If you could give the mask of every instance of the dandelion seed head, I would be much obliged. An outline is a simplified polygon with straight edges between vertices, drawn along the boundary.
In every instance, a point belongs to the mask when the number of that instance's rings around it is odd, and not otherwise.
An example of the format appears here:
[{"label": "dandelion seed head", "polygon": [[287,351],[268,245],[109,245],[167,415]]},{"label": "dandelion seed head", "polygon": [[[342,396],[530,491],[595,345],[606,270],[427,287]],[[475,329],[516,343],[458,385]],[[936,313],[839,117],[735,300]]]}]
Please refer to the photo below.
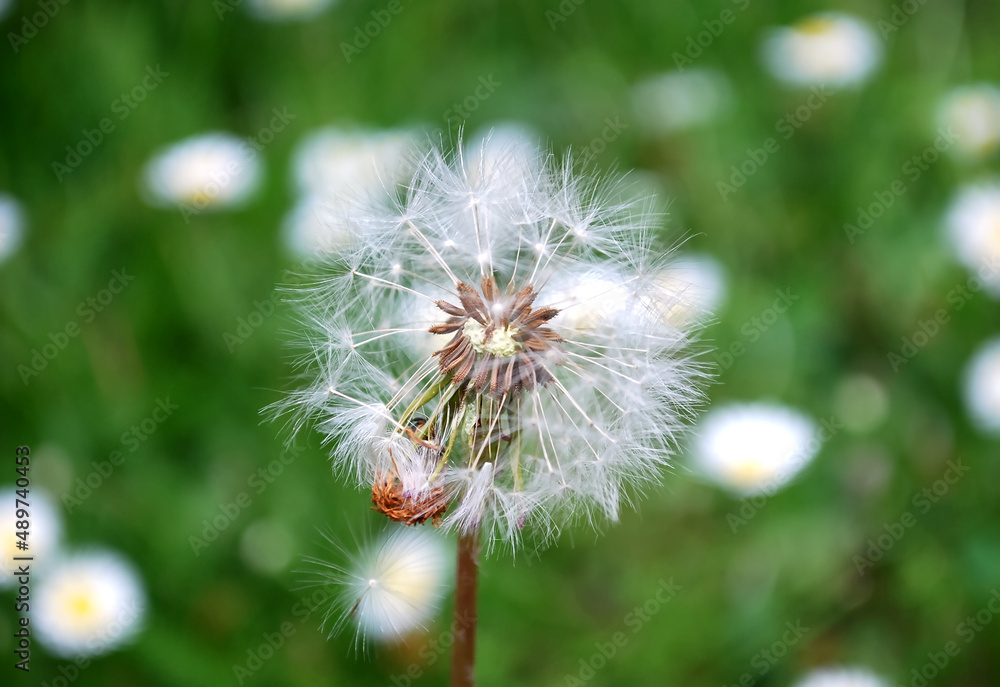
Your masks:
[{"label": "dandelion seed head", "polygon": [[[356,233],[350,246],[329,258],[329,270],[316,287],[301,294],[304,318],[313,330],[303,362],[321,390],[335,377],[338,394],[295,393],[278,408],[294,411],[296,427],[311,418],[332,446],[335,469],[373,487],[376,508],[401,523],[433,522],[452,530],[482,529],[486,546],[500,542],[516,548],[524,535],[546,541],[570,523],[615,516],[631,491],[658,480],[700,398],[701,369],[691,353],[691,325],[662,316],[676,297],[656,282],[667,258],[653,246],[654,219],[644,202],[623,195],[615,184],[587,177],[534,147],[487,151],[485,144],[451,157],[435,149],[423,156],[407,184],[361,203],[340,203]],[[360,427],[358,409],[379,407],[384,425]]]}]

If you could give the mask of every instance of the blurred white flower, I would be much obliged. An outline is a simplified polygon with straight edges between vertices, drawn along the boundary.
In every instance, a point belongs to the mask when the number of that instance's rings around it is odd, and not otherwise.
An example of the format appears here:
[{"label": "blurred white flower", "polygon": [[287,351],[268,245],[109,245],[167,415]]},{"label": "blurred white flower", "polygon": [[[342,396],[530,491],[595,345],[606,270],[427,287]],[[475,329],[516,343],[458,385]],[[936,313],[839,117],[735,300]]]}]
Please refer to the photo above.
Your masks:
[{"label": "blurred white flower", "polygon": [[[653,218],[635,199],[620,200],[619,190],[580,175],[538,151],[514,164],[486,164],[487,151],[480,148],[479,159],[429,152],[401,196],[397,188],[350,210],[346,223],[355,228],[353,247],[330,258],[331,275],[303,297],[304,317],[316,329],[310,337],[311,387],[292,394],[278,409],[291,411],[296,429],[310,418],[337,448],[332,456],[337,471],[372,491],[377,508],[392,519],[412,524],[431,520],[466,534],[482,530],[484,543],[518,544],[524,530],[544,540],[570,521],[617,518],[629,488],[657,483],[699,396],[700,369],[692,362],[687,333],[662,315],[678,298],[659,283],[662,255],[652,248]],[[445,343],[415,345],[415,337],[428,333]]]},{"label": "blurred white flower", "polygon": [[0,20],[6,15],[13,3],[12,0],[0,0]]},{"label": "blurred white flower", "polygon": [[244,203],[258,187],[262,174],[258,153],[248,142],[228,133],[208,133],[186,139],[162,149],[145,166],[143,176],[144,195],[150,204],[162,207],[178,205],[190,206],[195,211],[235,207]]},{"label": "blurred white flower", "polygon": [[312,132],[299,144],[293,157],[293,173],[297,189],[303,195],[324,198],[380,193],[395,186],[410,170],[415,155],[419,149],[414,132],[402,130],[341,129],[331,127]]},{"label": "blurred white flower", "polygon": [[396,641],[415,631],[426,630],[426,625],[437,611],[439,603],[450,585],[450,554],[440,534],[433,530],[394,526],[381,535],[374,543],[364,546],[360,552],[350,555],[346,567],[315,559],[309,561],[318,566],[319,585],[333,584],[340,588],[337,598],[324,617],[324,627],[330,626],[331,635],[347,623],[353,624],[357,630],[356,639],[363,644],[369,638],[380,641]]},{"label": "blurred white flower", "polygon": [[965,185],[959,189],[948,210],[946,221],[948,236],[958,260],[968,269],[984,281],[987,290],[995,296],[1000,296],[1000,180],[992,179],[987,181]]},{"label": "blurred white flower", "polygon": [[711,121],[727,107],[731,98],[731,87],[724,74],[716,70],[705,68],[691,68],[683,71],[672,71],[654,75],[637,82],[632,90],[632,101],[640,123],[646,131],[656,135],[668,134],[676,131],[683,130]]},{"label": "blurred white flower", "polygon": [[667,292],[673,294],[670,307],[665,311],[666,317],[679,326],[702,320],[714,314],[724,301],[726,294],[726,277],[724,268],[715,258],[705,254],[687,254],[674,259],[659,273],[658,280],[661,287]]},{"label": "blurred white flower", "polygon": [[131,640],[140,631],[146,608],[146,598],[141,578],[133,566],[118,553],[106,550],[90,550],[73,554],[47,565],[46,574],[36,581],[32,617],[39,641],[53,654],[66,658],[101,654],[121,646]]},{"label": "blurred white flower", "polygon": [[825,668],[812,671],[799,681],[795,683],[795,687],[891,687],[889,683],[877,675],[865,669],[857,668]]},{"label": "blurred white flower", "polygon": [[742,495],[770,494],[787,483],[814,458],[819,449],[818,428],[814,421],[799,411],[773,404],[755,403],[751,404],[730,404],[712,408],[703,418],[692,446],[692,452],[696,469],[720,485]]},{"label": "blurred white flower", "polygon": [[[62,538],[63,528],[61,513],[58,506],[44,490],[34,487],[28,492],[26,501],[31,505],[28,511],[26,539],[18,538],[17,522],[25,519],[17,516],[17,509],[24,506],[16,501],[20,498],[14,485],[4,487],[0,495],[0,556],[0,588],[15,584],[14,572],[20,564],[12,559],[16,556],[33,556],[31,564],[35,570],[43,570],[58,549]],[[27,550],[20,550],[16,544],[24,540],[28,546]]]},{"label": "blurred white flower", "polygon": [[8,194],[0,194],[0,262],[4,261],[18,249],[23,239],[24,225],[24,213],[21,203]]},{"label": "blurred white flower", "polygon": [[953,150],[966,157],[983,157],[995,152],[1000,145],[1000,88],[988,83],[982,83],[955,88],[945,97],[938,110],[938,124],[943,127],[950,127],[957,135]]},{"label": "blurred white flower", "polygon": [[964,379],[964,397],[967,408],[975,424],[987,433],[1000,434],[1000,336],[988,341],[979,348],[967,366]]},{"label": "blurred white flower", "polygon": [[865,81],[882,61],[882,46],[878,36],[871,26],[858,18],[840,13],[829,12],[811,15],[788,27],[772,28],[766,35],[761,49],[765,65],[775,78],[785,83],[796,86],[821,85],[833,88],[854,85]]},{"label": "blurred white flower", "polygon": [[303,198],[287,213],[282,226],[282,234],[285,245],[292,254],[300,258],[305,258],[326,253],[334,253],[347,248],[351,241],[351,232],[349,227],[340,221],[340,216],[334,210],[332,205],[334,201],[318,196],[309,195]]},{"label": "blurred white flower", "polygon": [[248,8],[253,16],[264,21],[298,21],[310,19],[318,15],[334,4],[337,0],[248,0]]},{"label": "blurred white flower", "polygon": [[464,147],[464,157],[470,178],[476,180],[500,174],[503,168],[520,178],[531,168],[541,145],[542,138],[539,132],[531,126],[518,122],[498,122],[478,130],[466,140]]}]

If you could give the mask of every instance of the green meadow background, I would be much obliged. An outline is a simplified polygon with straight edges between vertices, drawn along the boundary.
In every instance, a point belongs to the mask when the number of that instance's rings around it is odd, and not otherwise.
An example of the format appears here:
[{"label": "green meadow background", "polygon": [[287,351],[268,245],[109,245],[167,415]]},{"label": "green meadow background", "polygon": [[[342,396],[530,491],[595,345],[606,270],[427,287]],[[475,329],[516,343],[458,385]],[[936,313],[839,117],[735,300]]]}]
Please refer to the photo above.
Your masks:
[{"label": "green meadow background", "polygon": [[[1000,474],[998,443],[973,429],[961,401],[961,372],[975,348],[1000,332],[1000,306],[983,293],[949,306],[948,293],[969,279],[943,242],[942,212],[959,183],[998,171],[998,158],[970,167],[943,156],[914,179],[902,167],[935,143],[935,107],[944,93],[959,83],[1000,80],[1000,4],[928,0],[884,39],[885,61],[869,84],[830,96],[785,140],[775,124],[804,104],[810,92],[783,88],[765,73],[757,56],[762,31],[819,10],[849,11],[875,24],[894,13],[890,2],[832,2],[481,1],[407,0],[369,44],[346,56],[343,47],[386,1],[346,0],[305,24],[256,22],[242,3],[67,1],[26,43],[10,39],[40,7],[31,0],[14,4],[0,24],[0,190],[22,200],[28,229],[22,249],[0,266],[0,423],[3,439],[0,484],[14,482],[14,446],[31,445],[33,483],[61,497],[117,450],[126,457],[89,497],[62,505],[69,543],[117,548],[136,563],[148,587],[150,606],[145,630],[133,645],[92,661],[71,684],[217,687],[242,684],[237,673],[276,632],[288,635],[242,685],[409,685],[403,675],[415,664],[413,685],[445,685],[449,655],[423,643],[448,639],[448,603],[425,637],[356,657],[349,634],[329,639],[319,628],[323,600],[302,589],[301,556],[325,555],[318,528],[343,538],[383,524],[368,508],[368,495],[340,486],[316,435],[303,435],[295,452],[282,454],[285,435],[258,412],[291,387],[288,346],[295,320],[283,303],[248,332],[239,328],[297,268],[278,235],[282,217],[295,201],[289,173],[290,153],[304,136],[321,125],[418,126],[455,141],[455,109],[485,78],[499,85],[461,119],[470,130],[508,119],[536,126],[556,151],[591,146],[593,168],[655,171],[670,204],[662,241],[713,254],[728,271],[728,298],[702,335],[709,346],[741,355],[704,354],[720,371],[710,401],[774,399],[835,423],[841,382],[859,372],[879,380],[889,398],[886,419],[866,431],[839,430],[795,483],[762,503],[748,505],[694,478],[681,456],[663,484],[601,534],[572,530],[538,557],[495,555],[482,565],[478,674],[480,685],[789,685],[811,668],[831,664],[863,664],[901,686],[954,640],[961,649],[928,685],[975,687],[1000,685],[1000,617],[970,633],[959,625],[1000,596]],[[278,108],[295,116],[262,152],[265,183],[245,209],[190,217],[143,204],[137,184],[142,164],[161,146],[210,129],[254,137]],[[727,7],[737,16],[689,65],[719,69],[732,81],[731,107],[714,122],[684,133],[653,138],[642,133],[628,91],[638,79],[675,67],[675,57]],[[898,179],[907,189],[864,234],[849,237],[843,225]],[[24,380],[17,368],[74,321],[81,330],[42,371]],[[941,307],[952,317],[926,345],[897,366],[888,358]],[[0,592],[0,674],[13,676],[13,594]],[[773,136],[779,146],[740,187],[722,197],[735,165]],[[51,684],[63,665],[35,642],[30,673],[3,684]],[[89,321],[77,308],[114,280],[116,270],[135,278]],[[799,299],[751,342],[752,322],[771,306],[779,289]],[[66,153],[108,117],[115,127],[73,167]],[[240,548],[249,527],[276,564],[248,567]],[[130,434],[160,403],[177,407],[132,449]],[[951,460],[969,471],[924,507],[921,494],[944,476]],[[239,513],[203,548],[190,542],[231,503]],[[134,108],[122,101],[149,69],[163,77]],[[868,566],[870,541],[904,527]],[[598,152],[592,144],[616,118],[623,125]],[[592,656],[620,639],[607,662]]]}]

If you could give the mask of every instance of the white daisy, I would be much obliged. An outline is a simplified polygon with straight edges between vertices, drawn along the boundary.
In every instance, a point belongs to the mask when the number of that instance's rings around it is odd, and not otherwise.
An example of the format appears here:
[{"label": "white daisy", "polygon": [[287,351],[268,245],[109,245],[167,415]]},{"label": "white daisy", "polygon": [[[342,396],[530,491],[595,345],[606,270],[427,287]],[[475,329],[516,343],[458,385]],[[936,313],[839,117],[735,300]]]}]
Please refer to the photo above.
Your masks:
[{"label": "white daisy", "polygon": [[314,559],[310,561],[320,566],[318,585],[333,584],[340,588],[336,601],[324,617],[324,626],[330,625],[332,635],[345,623],[352,623],[357,631],[356,640],[363,643],[369,638],[381,641],[397,641],[416,631],[423,630],[437,611],[439,603],[449,587],[450,559],[448,548],[440,534],[433,529],[393,526],[372,543],[353,555],[345,567]]},{"label": "white daisy", "polygon": [[795,683],[795,687],[890,687],[890,683],[868,670],[860,668],[825,668],[812,671],[799,681]]},{"label": "white daisy", "polygon": [[981,83],[956,88],[945,97],[938,110],[938,122],[941,127],[950,128],[958,135],[953,150],[968,158],[984,157],[996,151],[1000,144],[1000,88],[990,83]]},{"label": "white daisy", "polygon": [[334,4],[338,0],[248,0],[248,7],[252,15],[263,21],[300,21],[310,19],[320,14]]},{"label": "white daisy", "polygon": [[8,194],[0,194],[0,262],[4,261],[18,249],[23,239],[24,227],[24,212],[21,203]]},{"label": "white daisy", "polygon": [[976,425],[986,432],[1000,435],[1000,336],[988,341],[979,348],[967,366],[964,378],[964,396],[967,409]]},{"label": "white daisy", "polygon": [[181,205],[195,212],[239,206],[246,202],[259,185],[262,173],[258,152],[249,142],[227,133],[208,133],[186,139],[165,148],[159,152],[146,164],[143,174],[143,192],[150,204],[163,207]]},{"label": "white daisy", "polygon": [[[15,585],[14,573],[19,565],[30,564],[33,570],[43,570],[60,546],[63,532],[63,525],[60,509],[46,491],[35,487],[30,488],[26,499],[20,498],[25,494],[18,494],[16,486],[10,485],[0,491],[0,554],[0,587]],[[29,504],[27,519],[17,512],[26,500]],[[27,525],[27,535],[23,538],[17,536],[18,531],[26,529],[17,527],[19,522]],[[31,556],[34,560],[27,562],[19,562],[12,559],[19,556]],[[26,542],[27,549],[19,549],[17,543]]]},{"label": "white daisy", "polygon": [[728,404],[711,409],[702,420],[691,449],[697,470],[723,487],[742,495],[769,494],[786,484],[814,458],[819,449],[819,442],[816,438],[818,427],[813,420],[796,410],[773,404],[756,403],[752,404]]},{"label": "white daisy", "polygon": [[1000,180],[992,179],[978,183],[966,185],[959,189],[947,212],[946,225],[948,236],[958,260],[983,281],[990,293],[1000,296],[1000,269],[997,264],[1000,259]]},{"label": "white daisy", "polygon": [[762,49],[764,63],[774,77],[783,82],[796,86],[823,85],[829,87],[844,87],[862,83],[872,74],[882,59],[882,44],[874,29],[864,21],[847,14],[828,12],[809,16],[789,27],[773,28],[766,34]]},{"label": "white daisy", "polygon": [[33,620],[39,642],[53,654],[66,658],[101,654],[119,647],[133,639],[141,628],[146,609],[146,598],[141,578],[132,564],[115,552],[104,550],[91,550],[73,554],[48,565],[44,577],[39,578],[34,589]]},{"label": "white daisy", "polygon": [[710,121],[720,114],[729,104],[731,97],[731,86],[723,73],[707,68],[692,68],[682,71],[671,71],[650,76],[636,83],[632,90],[632,101],[639,121],[645,130],[655,135],[663,135],[691,128]]}]

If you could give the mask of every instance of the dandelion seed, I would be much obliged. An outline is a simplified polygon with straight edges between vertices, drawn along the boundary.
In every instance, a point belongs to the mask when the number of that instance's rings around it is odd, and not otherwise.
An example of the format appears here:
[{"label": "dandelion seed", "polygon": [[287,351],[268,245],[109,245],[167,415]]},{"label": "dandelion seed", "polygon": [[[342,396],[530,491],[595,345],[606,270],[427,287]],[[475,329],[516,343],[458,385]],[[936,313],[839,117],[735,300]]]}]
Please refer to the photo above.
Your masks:
[{"label": "dandelion seed", "polygon": [[23,239],[24,227],[24,212],[21,204],[9,194],[0,194],[0,264],[17,251]]},{"label": "dandelion seed", "polygon": [[714,407],[703,418],[693,443],[692,452],[697,469],[708,478],[733,492],[744,495],[771,493],[787,483],[815,457],[819,443],[814,439],[818,429],[813,421],[798,411],[772,404],[756,403],[742,405],[736,404]]},{"label": "dandelion seed", "polygon": [[946,95],[938,110],[938,126],[952,129],[956,135],[953,150],[964,157],[971,158],[985,157],[995,152],[1000,146],[1000,88],[990,83],[980,83],[957,88]]},{"label": "dandelion seed", "polygon": [[378,540],[350,556],[346,566],[315,560],[310,561],[319,566],[317,584],[332,584],[339,589],[335,603],[326,613],[325,624],[334,634],[347,622],[355,627],[357,641],[363,645],[369,638],[379,641],[397,641],[416,631],[424,629],[438,609],[438,604],[448,588],[449,558],[443,539],[431,530],[393,527],[381,535]]},{"label": "dandelion seed", "polygon": [[359,203],[342,203],[344,223],[355,228],[351,245],[330,258],[331,274],[302,297],[302,313],[313,329],[308,359],[313,386],[294,394],[277,409],[294,411],[294,427],[311,418],[333,446],[334,467],[372,493],[375,507],[391,519],[408,524],[430,523],[466,534],[483,531],[486,542],[517,546],[525,532],[544,542],[570,522],[603,516],[614,520],[637,488],[657,482],[699,397],[700,370],[692,360],[688,328],[663,315],[683,301],[682,293],[661,283],[665,260],[652,246],[653,224],[641,201],[623,198],[619,188],[582,176],[536,151],[529,156],[523,146],[499,157],[484,145],[451,158],[435,150],[423,156],[408,186]]},{"label": "dandelion seed", "polygon": [[964,377],[964,395],[966,407],[974,422],[982,431],[1000,435],[1000,337],[988,341],[979,348],[967,366]]},{"label": "dandelion seed", "polygon": [[1000,297],[1000,180],[991,179],[972,184],[964,185],[957,193],[948,210],[946,220],[947,236],[958,259],[970,271],[983,281],[987,291],[995,297]]},{"label": "dandelion seed", "polygon": [[101,654],[119,647],[133,639],[140,629],[146,608],[145,594],[140,577],[132,565],[117,553],[104,550],[94,550],[70,555],[54,564],[50,563],[44,577],[40,578],[34,591],[36,603],[32,604],[33,622],[37,628],[39,641],[54,654],[66,658]]},{"label": "dandelion seed", "polygon": [[232,208],[243,204],[258,187],[262,173],[260,162],[255,151],[242,139],[227,133],[208,133],[186,139],[167,147],[155,155],[145,166],[143,176],[143,192],[149,203],[156,206],[190,205],[198,210]]},{"label": "dandelion seed", "polygon": [[724,268],[714,257],[700,254],[690,254],[678,258],[670,262],[657,278],[659,285],[668,292],[676,294],[676,305],[663,312],[664,316],[681,326],[702,320],[712,315],[723,304],[726,293],[726,280]]},{"label": "dandelion seed", "polygon": [[762,48],[764,64],[776,79],[793,86],[825,86],[833,88],[857,85],[867,80],[882,60],[881,41],[872,27],[858,18],[842,13],[827,12],[808,16],[792,26],[771,29],[766,36]]},{"label": "dandelion seed", "polygon": [[889,683],[877,675],[865,669],[859,668],[826,668],[813,671],[796,683],[794,687],[889,687]]}]

